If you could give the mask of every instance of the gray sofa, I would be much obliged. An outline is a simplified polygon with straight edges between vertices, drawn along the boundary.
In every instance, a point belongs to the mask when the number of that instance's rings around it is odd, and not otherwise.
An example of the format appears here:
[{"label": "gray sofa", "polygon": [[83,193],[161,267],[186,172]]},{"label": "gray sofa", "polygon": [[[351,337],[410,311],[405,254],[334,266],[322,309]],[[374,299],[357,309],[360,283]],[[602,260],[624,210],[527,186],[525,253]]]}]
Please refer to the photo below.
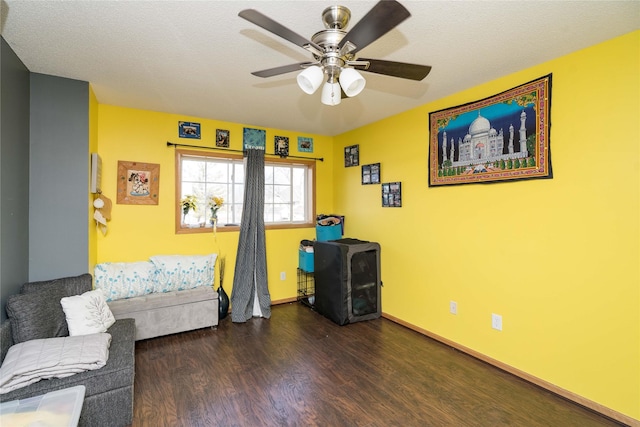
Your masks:
[{"label": "gray sofa", "polygon": [[[79,423],[80,426],[112,427],[123,427],[132,423],[133,413],[133,394],[135,367],[135,319],[118,319],[107,331],[112,337],[107,365],[99,369],[75,374],[69,377],[44,380],[0,395],[0,402],[23,399],[70,387],[81,385],[85,386],[85,397]],[[89,273],[80,276],[64,278],[49,281],[26,283],[22,288],[20,294],[9,296],[6,305],[8,319],[0,325],[0,362],[3,361],[11,345],[31,339],[49,338],[69,335],[65,316],[59,301],[64,297],[76,295],[92,290],[92,277]]]}]

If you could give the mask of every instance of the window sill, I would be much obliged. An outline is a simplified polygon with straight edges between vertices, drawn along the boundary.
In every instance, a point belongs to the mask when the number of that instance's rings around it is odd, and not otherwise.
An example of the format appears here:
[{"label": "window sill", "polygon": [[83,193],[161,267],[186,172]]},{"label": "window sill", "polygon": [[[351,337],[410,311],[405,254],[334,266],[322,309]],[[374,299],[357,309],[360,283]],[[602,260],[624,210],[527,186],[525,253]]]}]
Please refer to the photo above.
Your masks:
[{"label": "window sill", "polygon": [[[315,224],[310,222],[308,223],[265,224],[265,229],[268,230],[288,229],[305,228],[314,228]],[[212,233],[214,228],[210,227],[195,225],[192,227],[180,227],[176,229],[176,234],[191,234]],[[240,230],[240,225],[217,225],[216,232],[231,232]]]},{"label": "window sill", "polygon": [[[210,226],[203,226],[195,225],[193,226],[181,226],[176,229],[176,234],[191,234],[212,233],[214,229]],[[217,225],[216,232],[220,232],[239,231],[241,228],[237,225]]]}]

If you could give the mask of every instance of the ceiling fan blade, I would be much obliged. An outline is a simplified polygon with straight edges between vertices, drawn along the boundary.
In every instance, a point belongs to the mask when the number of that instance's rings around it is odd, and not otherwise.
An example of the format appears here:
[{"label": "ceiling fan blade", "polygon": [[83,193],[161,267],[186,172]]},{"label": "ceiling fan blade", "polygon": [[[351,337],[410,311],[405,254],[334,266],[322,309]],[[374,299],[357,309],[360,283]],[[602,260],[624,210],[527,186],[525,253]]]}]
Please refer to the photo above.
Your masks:
[{"label": "ceiling fan blade", "polygon": [[296,33],[270,18],[254,9],[241,10],[238,15],[252,23],[261,27],[266,30],[291,42],[298,46],[306,49],[305,45],[310,46],[322,52],[322,48],[316,44],[302,36]]},{"label": "ceiling fan blade", "polygon": [[315,64],[311,62],[303,62],[301,63],[291,64],[277,67],[258,71],[252,72],[251,74],[256,76],[265,78],[296,71],[300,71],[307,66]]},{"label": "ceiling fan blade", "polygon": [[358,70],[408,79],[419,81],[425,78],[430,72],[432,67],[429,66],[391,61],[380,60],[374,59],[358,58],[358,61],[368,61],[370,66],[360,65],[354,65],[352,66]]},{"label": "ceiling fan blade", "polygon": [[339,45],[340,49],[348,42],[353,43],[356,47],[350,53],[354,53],[362,49],[382,36],[406,19],[411,16],[408,10],[395,0],[381,0],[344,36]]}]

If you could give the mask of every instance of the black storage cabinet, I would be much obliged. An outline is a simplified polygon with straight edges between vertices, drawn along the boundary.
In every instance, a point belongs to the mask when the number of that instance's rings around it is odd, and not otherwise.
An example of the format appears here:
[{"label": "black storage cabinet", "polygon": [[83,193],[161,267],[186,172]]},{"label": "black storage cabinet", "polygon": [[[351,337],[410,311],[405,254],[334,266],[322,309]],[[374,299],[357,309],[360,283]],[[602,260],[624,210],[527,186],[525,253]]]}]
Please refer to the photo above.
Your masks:
[{"label": "black storage cabinet", "polygon": [[315,310],[339,325],[378,318],[381,314],[380,245],[376,243],[354,239],[340,239],[326,242],[316,242],[314,246],[315,296]]}]

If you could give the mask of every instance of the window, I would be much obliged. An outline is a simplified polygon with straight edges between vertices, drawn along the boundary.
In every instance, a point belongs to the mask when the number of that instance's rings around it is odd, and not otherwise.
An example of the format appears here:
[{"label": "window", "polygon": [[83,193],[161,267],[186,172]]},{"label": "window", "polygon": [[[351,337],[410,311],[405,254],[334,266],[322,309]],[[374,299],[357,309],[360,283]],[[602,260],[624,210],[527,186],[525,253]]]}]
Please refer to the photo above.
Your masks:
[{"label": "window", "polygon": [[[221,153],[208,153],[176,150],[176,196],[179,201],[188,196],[196,196],[196,209],[185,212],[179,202],[176,211],[176,229],[177,233],[196,232],[210,232],[212,225],[209,203],[212,197],[222,197],[225,203],[217,212],[218,230],[237,230],[241,222],[244,192],[244,162],[241,154]],[[312,226],[315,218],[314,193],[315,167],[314,161],[273,158],[265,158],[265,200],[264,219],[266,228],[287,228]]]}]

